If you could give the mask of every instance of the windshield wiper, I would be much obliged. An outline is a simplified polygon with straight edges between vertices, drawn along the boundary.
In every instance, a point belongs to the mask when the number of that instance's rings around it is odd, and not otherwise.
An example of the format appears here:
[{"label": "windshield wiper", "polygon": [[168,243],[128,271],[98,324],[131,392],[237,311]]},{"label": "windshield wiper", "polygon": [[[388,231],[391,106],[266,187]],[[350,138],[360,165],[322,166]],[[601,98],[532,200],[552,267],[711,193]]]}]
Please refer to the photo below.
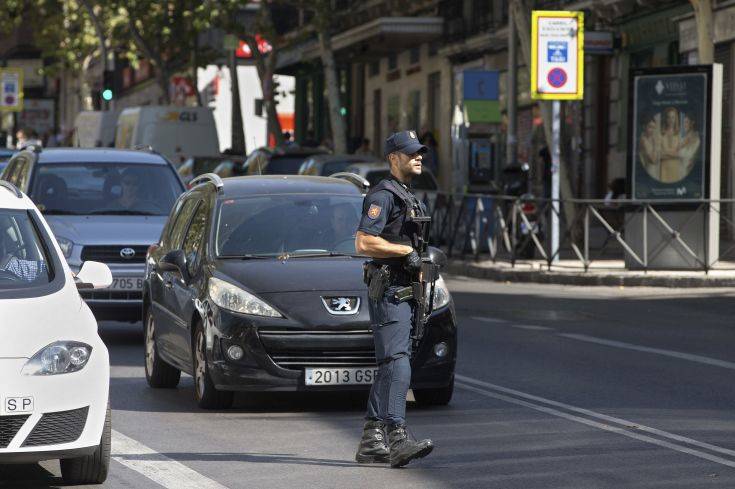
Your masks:
[{"label": "windshield wiper", "polygon": [[257,259],[264,259],[273,258],[275,255],[262,255],[247,254],[243,255],[222,255],[217,258],[224,259],[238,259],[242,260]]},{"label": "windshield wiper", "polygon": [[87,214],[92,215],[133,215],[154,216],[159,214],[147,211],[133,210],[117,210],[103,209],[99,210],[91,211]]},{"label": "windshield wiper", "polygon": [[315,257],[329,257],[348,256],[352,257],[360,255],[353,254],[333,252],[315,252],[311,253],[301,253],[293,254],[285,253],[277,257],[282,260],[286,260],[290,258]]}]

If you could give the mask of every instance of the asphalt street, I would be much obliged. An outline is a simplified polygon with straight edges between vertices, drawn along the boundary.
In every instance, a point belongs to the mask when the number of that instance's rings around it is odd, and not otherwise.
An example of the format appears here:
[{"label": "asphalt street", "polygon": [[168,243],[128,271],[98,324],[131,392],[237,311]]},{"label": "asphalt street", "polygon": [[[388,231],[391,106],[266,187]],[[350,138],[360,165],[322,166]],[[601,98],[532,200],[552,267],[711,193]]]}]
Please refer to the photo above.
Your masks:
[{"label": "asphalt street", "polygon": [[[409,408],[408,424],[417,437],[432,437],[437,447],[428,458],[402,469],[357,465],[354,460],[366,395],[238,395],[234,409],[218,412],[202,411],[195,406],[192,379],[184,376],[178,390],[149,390],[144,379],[141,324],[104,323],[99,327],[112,355],[113,460],[106,488],[364,488],[387,487],[416,488],[684,488],[735,487],[735,390],[732,379],[735,368],[735,291],[587,287],[494,283],[458,277],[449,280],[459,320],[459,351],[457,385],[451,405],[440,408]],[[0,467],[0,487],[58,487],[61,483],[57,462],[33,465]]]}]

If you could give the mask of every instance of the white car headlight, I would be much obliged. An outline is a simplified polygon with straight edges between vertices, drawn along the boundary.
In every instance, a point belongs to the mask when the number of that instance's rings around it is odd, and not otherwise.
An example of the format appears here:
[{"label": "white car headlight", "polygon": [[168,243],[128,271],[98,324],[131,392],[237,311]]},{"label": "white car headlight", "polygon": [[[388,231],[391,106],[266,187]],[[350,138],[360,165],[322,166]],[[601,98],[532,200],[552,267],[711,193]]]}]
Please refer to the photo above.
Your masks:
[{"label": "white car headlight", "polygon": [[71,240],[61,237],[56,237],[57,242],[62,252],[66,258],[70,258],[74,244]]},{"label": "white car headlight", "polygon": [[69,373],[81,370],[87,363],[91,355],[92,347],[84,343],[71,341],[58,341],[45,347],[35,354],[24,366],[22,370],[22,375],[52,375]]},{"label": "white car headlight", "polygon": [[442,277],[440,276],[435,283],[434,291],[433,296],[433,310],[439,309],[445,306],[450,302],[451,296],[447,287]]},{"label": "white car headlight", "polygon": [[270,317],[283,317],[280,313],[262,300],[232,284],[216,278],[211,278],[209,282],[209,296],[217,306],[235,312],[254,315]]}]

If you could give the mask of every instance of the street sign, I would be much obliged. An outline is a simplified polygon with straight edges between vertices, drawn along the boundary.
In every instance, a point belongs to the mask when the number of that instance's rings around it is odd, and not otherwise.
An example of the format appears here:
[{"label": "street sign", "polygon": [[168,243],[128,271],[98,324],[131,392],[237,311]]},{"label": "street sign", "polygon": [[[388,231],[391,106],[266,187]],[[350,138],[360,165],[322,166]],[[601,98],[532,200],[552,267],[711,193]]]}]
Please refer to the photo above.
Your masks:
[{"label": "street sign", "polygon": [[23,96],[23,70],[19,68],[2,68],[0,71],[0,111],[13,111],[17,112],[22,110],[23,106],[22,98]]},{"label": "street sign", "polygon": [[533,99],[550,100],[579,100],[583,98],[584,40],[583,13],[570,11],[532,11],[532,44],[531,93]]}]

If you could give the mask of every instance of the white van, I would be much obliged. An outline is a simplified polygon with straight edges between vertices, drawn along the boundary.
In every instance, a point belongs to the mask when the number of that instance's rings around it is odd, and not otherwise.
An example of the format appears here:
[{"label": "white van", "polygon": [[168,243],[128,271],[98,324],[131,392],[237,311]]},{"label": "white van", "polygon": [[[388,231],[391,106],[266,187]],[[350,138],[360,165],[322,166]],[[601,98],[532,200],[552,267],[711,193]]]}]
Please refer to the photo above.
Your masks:
[{"label": "white van", "polygon": [[134,148],[140,145],[149,146],[169,159],[177,167],[189,157],[216,156],[220,154],[217,132],[211,109],[206,107],[145,106],[124,109],[118,118],[115,146],[119,148]]},{"label": "white van", "polygon": [[77,116],[74,123],[74,127],[73,146],[86,148],[97,147],[112,147],[114,144],[117,118],[119,111],[82,111]]}]

